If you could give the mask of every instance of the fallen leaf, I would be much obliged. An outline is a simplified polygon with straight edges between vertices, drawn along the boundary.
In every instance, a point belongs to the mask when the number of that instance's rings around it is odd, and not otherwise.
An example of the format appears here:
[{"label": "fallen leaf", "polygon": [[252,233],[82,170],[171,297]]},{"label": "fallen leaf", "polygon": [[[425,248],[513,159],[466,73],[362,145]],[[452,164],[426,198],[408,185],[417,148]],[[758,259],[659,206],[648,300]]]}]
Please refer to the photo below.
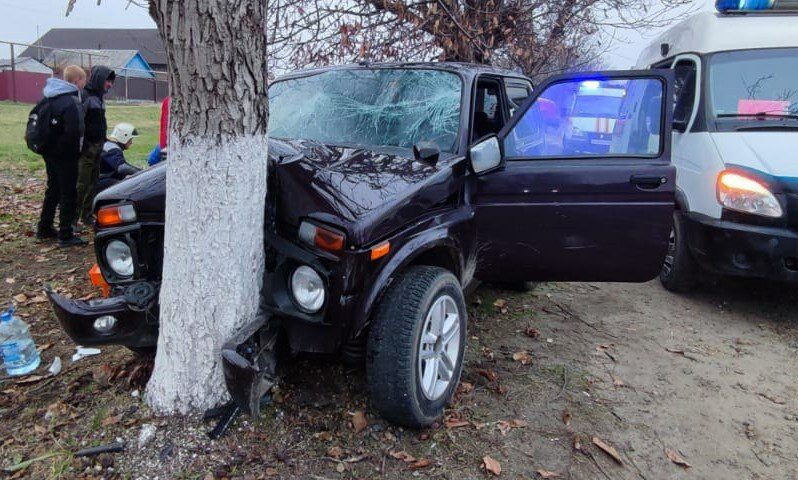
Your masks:
[{"label": "fallen leaf", "polygon": [[364,411],[358,411],[353,414],[352,419],[352,425],[355,433],[359,433],[365,429],[368,425],[365,415]]},{"label": "fallen leaf", "polygon": [[465,420],[457,419],[449,419],[444,422],[444,426],[450,429],[454,428],[458,428],[468,426],[470,425],[470,422]]},{"label": "fallen leaf", "polygon": [[529,326],[528,325],[524,331],[524,334],[529,337],[534,339],[539,337],[541,332],[537,329],[533,327]]},{"label": "fallen leaf", "polygon": [[338,446],[333,446],[327,451],[327,455],[332,458],[339,459],[343,454],[343,450]]},{"label": "fallen leaf", "polygon": [[487,472],[491,473],[496,476],[500,475],[502,470],[501,465],[498,461],[487,455],[483,456],[483,466]]},{"label": "fallen leaf", "polygon": [[47,433],[47,429],[43,426],[36,424],[34,427],[35,432],[41,435]]},{"label": "fallen leaf", "polygon": [[496,373],[492,370],[488,369],[479,369],[475,372],[486,379],[490,382],[492,382],[496,381],[498,377]]},{"label": "fallen leaf", "polygon": [[411,463],[409,466],[410,469],[415,470],[425,468],[433,464],[433,461],[429,459],[420,459]]},{"label": "fallen leaf", "polygon": [[39,375],[32,375],[19,380],[16,380],[14,383],[19,385],[26,384],[34,383],[40,381],[46,377]]},{"label": "fallen leaf", "polygon": [[264,472],[266,476],[271,477],[276,476],[279,474],[278,470],[272,467],[267,467]]},{"label": "fallen leaf", "polygon": [[117,416],[106,417],[102,422],[102,426],[109,426],[117,423],[121,420],[122,416],[121,415],[117,415]]},{"label": "fallen leaf", "polygon": [[342,462],[338,462],[335,468],[338,473],[343,473],[346,469],[346,467],[344,463]]},{"label": "fallen leaf", "polygon": [[665,453],[669,460],[676,464],[685,468],[690,468],[693,466],[687,462],[678,452],[670,448],[666,448]]},{"label": "fallen leaf", "polygon": [[545,479],[556,478],[560,476],[559,473],[551,471],[543,470],[541,469],[536,472],[541,478]]},{"label": "fallen leaf", "polygon": [[494,360],[494,353],[490,348],[486,347],[482,347],[481,352],[482,350],[482,355],[489,360]]},{"label": "fallen leaf", "polygon": [[509,422],[501,420],[497,422],[497,426],[501,434],[504,436],[508,434],[512,427],[511,427]]},{"label": "fallen leaf", "polygon": [[38,347],[39,354],[47,350],[53,346],[53,344],[52,343],[48,343]]},{"label": "fallen leaf", "polygon": [[467,394],[472,392],[474,388],[474,385],[470,383],[469,382],[461,381],[458,387],[458,389],[459,393],[463,394]]},{"label": "fallen leaf", "polygon": [[770,394],[760,393],[759,392],[759,396],[772,402],[779,405],[782,405],[786,403],[786,400],[778,396]]},{"label": "fallen leaf", "polygon": [[606,443],[599,438],[594,436],[591,441],[598,447],[614,459],[619,465],[624,465],[616,449],[610,445]]},{"label": "fallen leaf", "polygon": [[613,376],[613,383],[614,387],[619,388],[624,386],[624,383],[619,377]]},{"label": "fallen leaf", "polygon": [[47,302],[47,298],[43,295],[38,295],[30,299],[30,303],[42,303]]},{"label": "fallen leaf", "polygon": [[520,419],[513,419],[510,423],[513,428],[524,428],[528,426],[528,422]]},{"label": "fallen leaf", "polygon": [[405,451],[401,451],[397,452],[392,450],[389,454],[393,458],[409,463],[416,462],[416,458]]},{"label": "fallen leaf", "polygon": [[567,408],[563,410],[562,415],[562,419],[563,423],[567,426],[570,424],[571,418],[571,412]]},{"label": "fallen leaf", "polygon": [[323,441],[327,441],[331,440],[332,436],[330,432],[328,431],[321,431],[323,432],[318,432],[313,434],[313,437],[318,440]]},{"label": "fallen leaf", "polygon": [[13,278],[9,277],[5,279],[5,283],[9,284],[13,284],[17,281]]},{"label": "fallen leaf", "polygon": [[523,350],[514,353],[512,357],[514,361],[520,362],[523,365],[528,365],[532,362],[532,358],[527,350]]},{"label": "fallen leaf", "polygon": [[17,303],[22,303],[26,302],[28,298],[23,292],[12,297],[14,301],[19,302]]},{"label": "fallen leaf", "polygon": [[507,302],[505,299],[499,298],[494,301],[493,305],[498,308],[501,309],[505,308],[507,306]]}]

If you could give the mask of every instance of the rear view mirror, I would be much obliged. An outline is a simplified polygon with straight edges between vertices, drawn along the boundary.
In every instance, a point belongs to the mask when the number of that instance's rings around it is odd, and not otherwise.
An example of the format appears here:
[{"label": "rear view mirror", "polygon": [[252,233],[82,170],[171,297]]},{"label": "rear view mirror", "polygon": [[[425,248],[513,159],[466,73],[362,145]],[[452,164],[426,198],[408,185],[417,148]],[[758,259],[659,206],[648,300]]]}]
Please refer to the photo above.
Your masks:
[{"label": "rear view mirror", "polygon": [[482,139],[477,143],[470,147],[469,152],[469,157],[472,169],[477,175],[486,173],[500,166],[502,158],[498,137],[492,135]]}]

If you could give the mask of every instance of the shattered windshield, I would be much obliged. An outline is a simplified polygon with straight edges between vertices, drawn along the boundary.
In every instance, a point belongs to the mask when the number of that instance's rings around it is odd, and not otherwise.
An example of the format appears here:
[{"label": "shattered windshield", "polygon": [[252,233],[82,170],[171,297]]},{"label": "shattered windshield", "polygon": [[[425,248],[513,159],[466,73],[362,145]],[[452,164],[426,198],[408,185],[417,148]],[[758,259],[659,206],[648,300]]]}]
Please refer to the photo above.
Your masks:
[{"label": "shattered windshield", "polygon": [[331,145],[383,146],[410,147],[421,142],[432,142],[442,151],[454,152],[459,126],[462,82],[457,75],[445,71],[424,69],[353,69],[349,70],[333,70],[310,76],[279,81],[269,88],[270,115],[269,120],[269,133],[272,137],[290,139],[308,139]]}]

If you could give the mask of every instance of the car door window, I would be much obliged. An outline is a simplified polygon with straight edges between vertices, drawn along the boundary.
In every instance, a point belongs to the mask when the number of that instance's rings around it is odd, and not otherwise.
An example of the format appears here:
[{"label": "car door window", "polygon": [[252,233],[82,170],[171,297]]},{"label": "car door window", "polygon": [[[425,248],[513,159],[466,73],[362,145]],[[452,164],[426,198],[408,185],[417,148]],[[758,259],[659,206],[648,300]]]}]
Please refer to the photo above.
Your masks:
[{"label": "car door window", "polygon": [[679,60],[673,67],[675,76],[674,83],[674,112],[673,117],[675,122],[678,121],[686,123],[690,121],[694,107],[696,94],[696,86],[697,68],[695,63],[691,60]]},{"label": "car door window", "polygon": [[504,118],[500,85],[496,80],[490,79],[482,79],[478,81],[475,95],[475,104],[473,118],[472,142],[489,134],[496,134],[501,130],[504,125]]},{"label": "car door window", "polygon": [[504,150],[506,158],[543,158],[569,156],[656,157],[661,153],[660,128],[663,116],[663,98],[664,86],[660,78],[643,78],[604,80],[581,80],[573,79],[551,84],[524,113],[505,136]]},{"label": "car door window", "polygon": [[505,80],[505,89],[509,104],[510,110],[510,116],[514,115],[515,112],[529,96],[532,92],[531,85],[527,83],[512,82]]}]

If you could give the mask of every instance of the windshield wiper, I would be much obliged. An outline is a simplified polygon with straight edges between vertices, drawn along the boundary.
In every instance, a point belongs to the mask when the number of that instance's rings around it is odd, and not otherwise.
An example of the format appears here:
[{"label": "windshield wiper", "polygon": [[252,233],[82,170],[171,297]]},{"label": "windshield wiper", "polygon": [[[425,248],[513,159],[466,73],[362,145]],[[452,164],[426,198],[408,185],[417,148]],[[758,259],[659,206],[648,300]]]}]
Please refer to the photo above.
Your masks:
[{"label": "windshield wiper", "polygon": [[788,113],[779,113],[772,111],[763,111],[765,112],[749,113],[722,113],[717,115],[718,118],[729,118],[742,117],[746,118],[751,117],[759,119],[781,119],[785,118],[792,119],[798,119],[798,114]]}]

